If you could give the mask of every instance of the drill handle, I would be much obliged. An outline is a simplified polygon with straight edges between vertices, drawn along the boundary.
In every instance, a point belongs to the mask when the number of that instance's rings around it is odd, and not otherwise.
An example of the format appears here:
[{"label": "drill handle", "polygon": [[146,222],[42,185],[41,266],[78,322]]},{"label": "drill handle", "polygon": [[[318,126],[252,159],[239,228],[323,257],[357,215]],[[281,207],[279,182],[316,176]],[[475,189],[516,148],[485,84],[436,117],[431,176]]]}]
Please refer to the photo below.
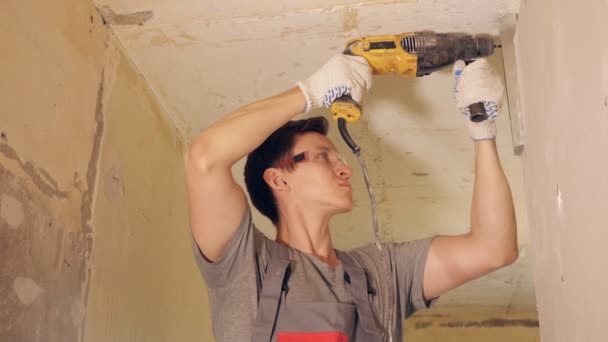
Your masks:
[{"label": "drill handle", "polygon": [[355,122],[359,120],[362,114],[362,108],[360,104],[353,100],[351,96],[347,94],[340,97],[335,100],[331,105],[330,110],[332,114],[333,119],[338,121],[341,118],[349,122]]},{"label": "drill handle", "polygon": [[483,103],[482,102],[478,102],[470,105],[469,104],[470,116],[470,120],[477,123],[485,121],[488,117]]},{"label": "drill handle", "polygon": [[[485,121],[488,117],[487,113],[486,112],[485,107],[482,102],[478,102],[470,105],[469,106],[470,116],[470,120],[477,123]],[[474,61],[472,60],[468,60],[470,61],[465,61],[466,65],[468,65]]]}]

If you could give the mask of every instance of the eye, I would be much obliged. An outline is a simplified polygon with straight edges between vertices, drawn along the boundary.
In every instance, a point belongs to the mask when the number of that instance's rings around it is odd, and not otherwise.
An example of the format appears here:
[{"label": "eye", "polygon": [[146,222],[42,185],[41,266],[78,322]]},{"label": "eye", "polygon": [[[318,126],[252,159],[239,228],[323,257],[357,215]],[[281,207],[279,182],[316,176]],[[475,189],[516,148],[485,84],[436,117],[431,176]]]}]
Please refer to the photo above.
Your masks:
[{"label": "eye", "polygon": [[323,160],[325,161],[329,161],[329,153],[327,152],[320,152],[318,156],[318,158]]}]

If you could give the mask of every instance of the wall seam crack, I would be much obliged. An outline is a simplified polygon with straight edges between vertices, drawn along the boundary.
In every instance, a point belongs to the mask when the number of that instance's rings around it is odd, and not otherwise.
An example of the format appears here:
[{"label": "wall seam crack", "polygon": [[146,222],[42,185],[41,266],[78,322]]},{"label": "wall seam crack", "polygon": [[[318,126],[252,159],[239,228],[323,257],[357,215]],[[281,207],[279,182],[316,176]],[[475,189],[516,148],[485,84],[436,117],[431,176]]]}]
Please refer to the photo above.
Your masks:
[{"label": "wall seam crack", "polygon": [[[101,73],[101,79],[97,94],[95,113],[95,128],[92,147],[91,154],[87,168],[86,178],[87,188],[82,194],[81,207],[81,226],[85,247],[85,276],[83,280],[83,285],[84,289],[81,300],[84,308],[86,308],[90,287],[91,271],[91,261],[93,250],[93,240],[94,235],[93,224],[93,213],[94,201],[97,190],[97,184],[99,172],[99,167],[101,155],[101,146],[105,123],[103,113],[104,84],[105,78],[105,67]],[[86,319],[86,309],[84,315],[79,327],[80,331],[80,340],[84,342],[84,338]]]},{"label": "wall seam crack", "polygon": [[68,192],[60,190],[57,183],[46,170],[36,167],[32,161],[24,161],[13,147],[8,144],[3,142],[4,143],[0,143],[0,153],[10,160],[13,160],[17,162],[19,166],[31,180],[36,187],[47,196],[53,196],[62,199],[68,199]]}]

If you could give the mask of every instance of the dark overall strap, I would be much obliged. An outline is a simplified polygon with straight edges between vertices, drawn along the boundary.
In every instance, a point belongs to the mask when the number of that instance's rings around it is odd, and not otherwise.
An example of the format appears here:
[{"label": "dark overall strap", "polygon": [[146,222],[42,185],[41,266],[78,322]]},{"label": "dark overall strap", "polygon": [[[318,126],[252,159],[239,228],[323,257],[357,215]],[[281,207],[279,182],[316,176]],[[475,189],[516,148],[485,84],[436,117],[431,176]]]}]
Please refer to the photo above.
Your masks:
[{"label": "dark overall strap", "polygon": [[288,248],[280,243],[269,243],[270,260],[266,270],[262,289],[259,300],[255,326],[252,338],[252,342],[270,342],[276,323],[282,295],[283,286],[288,275],[288,270],[291,262]]},{"label": "dark overall strap", "polygon": [[355,304],[360,323],[364,329],[370,336],[367,340],[382,341],[382,332],[373,314],[371,301],[368,296],[369,292],[367,277],[363,268],[352,258],[347,254],[337,250],[338,257],[342,263],[350,281],[349,289]]}]

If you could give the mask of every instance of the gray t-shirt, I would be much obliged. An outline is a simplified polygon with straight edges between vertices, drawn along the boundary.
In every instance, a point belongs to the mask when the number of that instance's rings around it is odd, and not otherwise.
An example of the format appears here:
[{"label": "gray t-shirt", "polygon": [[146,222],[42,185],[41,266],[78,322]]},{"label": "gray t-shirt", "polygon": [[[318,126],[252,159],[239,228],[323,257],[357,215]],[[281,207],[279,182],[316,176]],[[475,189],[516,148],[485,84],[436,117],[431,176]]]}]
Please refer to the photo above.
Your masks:
[{"label": "gray t-shirt", "polygon": [[[264,279],[264,271],[270,259],[268,246],[275,243],[258,230],[252,222],[250,208],[248,207],[238,229],[227,245],[224,253],[218,261],[211,263],[204,257],[195,243],[192,244],[197,263],[207,285],[212,319],[213,332],[218,342],[246,342],[251,340],[257,309],[258,298]],[[424,268],[431,238],[405,243],[384,243],[382,252],[373,243],[346,252],[361,263],[368,274],[370,287],[375,290],[375,294],[370,294],[376,318],[383,328],[384,339],[388,342],[388,330],[391,325],[393,341],[402,341],[402,325],[404,320],[418,310],[430,307],[431,301],[424,301],[422,288]],[[289,295],[285,297],[286,302],[330,302],[353,303],[345,284],[342,265],[331,268],[314,256],[289,248],[292,261],[292,268],[289,280]],[[386,255],[391,266],[385,266],[382,254]],[[389,267],[393,276],[387,275]]]}]

